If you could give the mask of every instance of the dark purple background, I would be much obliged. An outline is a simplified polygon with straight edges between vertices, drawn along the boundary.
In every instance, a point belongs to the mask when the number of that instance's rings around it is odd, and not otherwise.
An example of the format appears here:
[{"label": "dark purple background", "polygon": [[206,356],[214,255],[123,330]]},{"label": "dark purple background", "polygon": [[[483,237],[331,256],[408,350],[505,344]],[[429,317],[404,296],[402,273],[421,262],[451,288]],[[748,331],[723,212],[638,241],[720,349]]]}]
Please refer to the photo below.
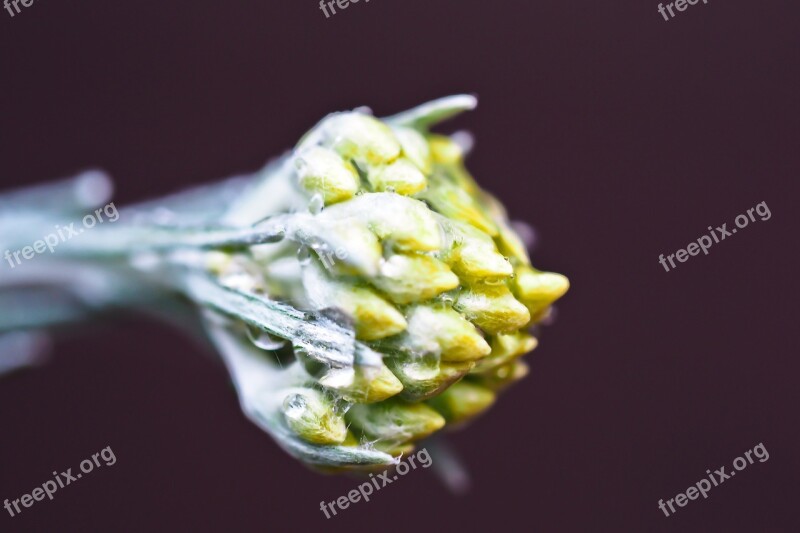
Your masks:
[{"label": "dark purple background", "polygon": [[[654,0],[512,2],[423,0],[363,0],[326,21],[315,1],[37,1],[13,19],[0,10],[2,186],[31,184],[95,165],[109,170],[117,180],[119,204],[255,168],[291,145],[325,113],[365,104],[385,115],[444,94],[469,91],[481,97],[479,110],[447,126],[473,130],[478,144],[469,164],[480,181],[503,199],[514,217],[534,223],[543,238],[534,263],[569,275],[573,288],[531,358],[531,376],[506,393],[491,413],[451,439],[473,474],[473,492],[458,498],[445,491],[430,470],[418,471],[326,522],[318,503],[346,494],[358,481],[312,474],[276,448],[269,438],[244,419],[223,370],[180,334],[156,323],[134,318],[62,340],[50,365],[0,381],[0,500],[19,496],[109,444],[119,459],[12,519],[0,508],[0,530],[5,531],[515,531],[798,531],[799,468],[797,179],[800,168],[797,2],[789,0],[709,0],[665,23]],[[667,500],[762,441],[771,455],[667,519],[656,505],[661,497]],[[764,200],[774,214],[665,274],[656,257],[674,251]]]}]

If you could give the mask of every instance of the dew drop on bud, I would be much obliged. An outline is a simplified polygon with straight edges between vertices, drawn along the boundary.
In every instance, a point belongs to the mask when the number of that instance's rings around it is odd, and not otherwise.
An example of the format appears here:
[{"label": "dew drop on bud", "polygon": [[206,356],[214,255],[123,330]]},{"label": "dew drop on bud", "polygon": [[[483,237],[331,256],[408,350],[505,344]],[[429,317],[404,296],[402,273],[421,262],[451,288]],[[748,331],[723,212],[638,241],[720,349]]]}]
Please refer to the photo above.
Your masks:
[{"label": "dew drop on bud", "polygon": [[305,266],[311,263],[311,252],[308,246],[302,245],[298,248],[297,255],[297,259],[301,266]]},{"label": "dew drop on bud", "polygon": [[351,408],[353,403],[342,399],[338,399],[340,400],[335,401],[333,406],[333,410],[337,415],[344,416]]},{"label": "dew drop on bud", "polygon": [[306,409],[307,402],[300,394],[294,394],[285,398],[284,403],[284,415],[290,418],[299,418]]},{"label": "dew drop on bud", "polygon": [[275,337],[264,331],[251,326],[252,327],[248,327],[248,338],[255,346],[263,350],[272,351],[277,350],[285,346],[287,341],[278,337]]},{"label": "dew drop on bud", "polygon": [[284,228],[281,228],[269,234],[266,234],[263,243],[267,244],[268,243],[276,243],[281,241],[286,237],[286,232]]},{"label": "dew drop on bud", "polygon": [[439,296],[439,301],[446,306],[451,306],[455,303],[455,299],[456,299],[454,295],[450,293],[444,293]]},{"label": "dew drop on bud", "polygon": [[323,211],[324,205],[324,199],[321,193],[315,193],[311,198],[309,202],[308,207],[310,213],[316,215]]}]

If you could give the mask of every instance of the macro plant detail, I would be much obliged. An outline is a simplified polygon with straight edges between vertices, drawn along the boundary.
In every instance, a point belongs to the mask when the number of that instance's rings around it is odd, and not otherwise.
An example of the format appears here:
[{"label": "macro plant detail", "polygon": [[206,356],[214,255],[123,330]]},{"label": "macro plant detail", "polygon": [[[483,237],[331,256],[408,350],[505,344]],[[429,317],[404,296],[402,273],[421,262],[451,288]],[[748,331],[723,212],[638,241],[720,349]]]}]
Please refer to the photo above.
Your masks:
[{"label": "macro plant detail", "polygon": [[[118,308],[133,308],[158,315],[211,341],[221,356],[236,387],[243,412],[287,452],[309,466],[325,470],[382,468],[414,450],[415,442],[445,428],[457,427],[489,409],[502,389],[526,375],[527,367],[520,357],[537,347],[531,328],[546,319],[553,303],[570,287],[564,275],[534,269],[524,243],[512,228],[502,204],[479,186],[464,166],[466,147],[461,139],[432,133],[430,127],[476,105],[474,97],[461,95],[441,99],[381,120],[365,109],[328,115],[300,140],[296,147],[253,176],[237,177],[124,209],[115,225],[99,225],[61,244],[57,251],[0,274],[0,300],[7,303],[0,318],[0,345],[33,354],[44,331],[58,325],[89,320]],[[0,249],[19,249],[107,201],[110,190],[105,177],[97,173],[0,197]]]}]

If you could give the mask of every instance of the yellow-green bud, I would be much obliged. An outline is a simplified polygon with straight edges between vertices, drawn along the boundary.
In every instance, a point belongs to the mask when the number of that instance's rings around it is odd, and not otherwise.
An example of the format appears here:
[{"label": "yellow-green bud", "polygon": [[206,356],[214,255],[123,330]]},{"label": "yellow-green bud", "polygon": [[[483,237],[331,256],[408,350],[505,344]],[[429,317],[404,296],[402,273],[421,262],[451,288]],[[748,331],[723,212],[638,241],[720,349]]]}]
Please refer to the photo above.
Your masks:
[{"label": "yellow-green bud", "polygon": [[426,139],[415,129],[404,127],[396,127],[392,129],[396,138],[401,144],[403,155],[415,165],[421,171],[426,175],[430,173],[432,167],[431,154],[430,148]]},{"label": "yellow-green bud", "polygon": [[498,227],[474,197],[470,193],[448,179],[441,169],[430,177],[428,190],[419,196],[425,200],[439,213],[451,219],[467,223],[492,237],[498,234]]},{"label": "yellow-green bud", "polygon": [[457,312],[450,308],[419,305],[410,310],[408,314],[408,338],[406,342],[412,349],[421,352],[435,353],[440,355],[441,360],[448,362],[456,362],[473,361],[487,356],[492,349],[474,325],[464,318]]},{"label": "yellow-green bud", "polygon": [[409,160],[400,158],[384,166],[374,166],[370,168],[367,174],[367,179],[375,192],[395,192],[398,194],[408,196],[413,195],[425,189],[427,185],[427,181],[424,174],[413,164]]},{"label": "yellow-green bud", "polygon": [[365,224],[383,241],[399,251],[438,251],[443,245],[442,232],[438,219],[423,202],[393,193],[366,193],[327,208],[318,218],[322,220],[354,220]]},{"label": "yellow-green bud", "polygon": [[317,390],[306,388],[298,388],[290,391],[285,397],[282,404],[282,411],[287,425],[299,436],[306,441],[316,444],[338,444],[344,441],[347,436],[347,428],[343,417],[336,413],[331,403]]},{"label": "yellow-green bud", "polygon": [[381,264],[378,276],[372,280],[373,284],[386,294],[394,303],[405,304],[428,300],[444,292],[458,287],[459,279],[446,264],[430,256],[419,254],[395,254]]},{"label": "yellow-green bud", "polygon": [[376,275],[383,255],[381,246],[375,234],[368,228],[366,223],[355,219],[335,219],[324,216],[328,210],[321,215],[308,217],[295,223],[293,238],[313,249],[324,264],[331,269],[334,265],[341,269],[347,269],[366,276]]},{"label": "yellow-green bud", "polygon": [[415,402],[430,398],[438,394],[467,374],[474,366],[475,362],[448,363],[442,362],[437,365],[429,363],[409,357],[387,358],[386,363],[402,383],[404,388],[399,396],[405,400]]},{"label": "yellow-green bud", "polygon": [[368,405],[356,404],[347,412],[346,417],[352,426],[359,429],[371,437],[390,443],[400,444],[428,436],[445,425],[445,420],[438,412],[423,404],[409,404],[394,400],[389,400],[376,404]]},{"label": "yellow-green bud", "polygon": [[345,400],[361,403],[373,403],[385,400],[403,391],[403,386],[387,366],[383,365],[377,369],[361,367],[356,367],[352,374],[346,382],[341,384],[321,380],[321,384],[337,391]]},{"label": "yellow-green bud", "polygon": [[501,391],[515,382],[520,380],[529,374],[529,367],[523,360],[517,360],[507,364],[487,371],[480,374],[470,375],[470,381],[477,383],[495,392]]},{"label": "yellow-green bud", "polygon": [[411,442],[400,444],[391,443],[389,442],[378,441],[373,444],[374,449],[387,453],[395,457],[398,457],[402,455],[407,455],[411,453],[415,450],[415,444]]},{"label": "yellow-green bud", "polygon": [[493,195],[481,190],[479,193],[481,203],[497,225],[498,233],[495,237],[498,249],[503,254],[511,258],[516,264],[529,265],[530,261],[528,252],[526,246],[514,230],[510,226],[507,213],[504,206]]},{"label": "yellow-green bud", "polygon": [[343,160],[337,153],[324,147],[314,146],[297,154],[295,161],[300,185],[310,195],[317,193],[321,194],[326,205],[342,201],[351,198],[358,190],[360,186],[358,174],[352,164]]},{"label": "yellow-green bud", "polygon": [[323,126],[327,140],[333,149],[346,159],[352,159],[361,165],[378,165],[390,162],[399,157],[401,149],[400,145],[389,127],[373,117],[362,113],[354,112],[335,115],[329,118]]},{"label": "yellow-green bud", "polygon": [[516,260],[516,263],[526,265],[530,264],[529,256],[525,245],[515,231],[509,227],[508,223],[504,220],[498,220],[497,224],[499,232],[495,238],[499,251],[503,254]]},{"label": "yellow-green bud", "polygon": [[459,165],[463,160],[464,154],[461,147],[449,137],[436,134],[432,134],[428,136],[428,140],[431,154],[434,161],[439,164],[446,165]]},{"label": "yellow-green bud", "polygon": [[533,350],[537,346],[538,342],[536,338],[524,332],[515,332],[508,334],[500,334],[493,337],[491,341],[492,350],[490,355],[486,358],[478,362],[472,373],[474,374],[481,373],[494,368],[505,365],[517,358]]},{"label": "yellow-green bud", "polygon": [[468,280],[483,280],[487,279],[494,280],[510,277],[513,273],[513,267],[505,257],[499,254],[493,241],[488,235],[465,223],[446,219],[442,219],[446,237],[446,246],[440,254],[440,258],[449,265],[460,278]]},{"label": "yellow-green bud", "polygon": [[427,402],[444,416],[448,423],[458,423],[474,417],[488,409],[495,402],[495,394],[490,390],[478,384],[461,381],[453,385],[439,395]]},{"label": "yellow-green bud", "polygon": [[337,280],[329,277],[315,259],[305,267],[303,276],[306,293],[312,307],[316,309],[337,308],[341,310],[353,320],[357,338],[369,341],[385,338],[404,331],[407,326],[405,318],[393,305],[382,297],[373,288],[360,286],[347,279]]},{"label": "yellow-green bud", "polygon": [[542,272],[526,266],[516,268],[516,275],[513,285],[517,296],[528,308],[532,315],[539,313],[565,294],[569,288],[569,281],[564,275],[548,272]]},{"label": "yellow-green bud", "polygon": [[530,320],[531,316],[526,306],[516,300],[505,283],[471,285],[463,289],[453,307],[488,334],[508,333],[524,327]]}]

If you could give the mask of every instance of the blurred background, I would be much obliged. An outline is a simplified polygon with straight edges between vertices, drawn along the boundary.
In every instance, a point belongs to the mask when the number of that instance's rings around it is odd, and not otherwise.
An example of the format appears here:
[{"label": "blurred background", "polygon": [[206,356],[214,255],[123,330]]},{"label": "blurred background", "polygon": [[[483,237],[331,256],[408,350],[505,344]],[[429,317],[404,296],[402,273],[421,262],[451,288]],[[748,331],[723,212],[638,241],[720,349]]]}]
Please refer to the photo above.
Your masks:
[{"label": "blurred background", "polygon": [[[665,23],[654,0],[499,2],[464,0],[376,0],[356,3],[326,19],[315,0],[285,2],[241,1],[36,2],[14,17],[0,10],[0,189],[31,185],[97,166],[115,177],[117,206],[259,168],[329,112],[364,105],[385,116],[447,93],[470,92],[480,97],[478,110],[445,125],[444,131],[468,128],[478,141],[468,165],[483,186],[502,198],[514,218],[533,224],[540,237],[533,264],[568,275],[573,286],[529,361],[532,374],[505,393],[489,414],[449,439],[471,472],[473,489],[463,497],[450,494],[429,470],[417,470],[327,521],[318,505],[344,495],[360,481],[314,474],[289,457],[242,415],[226,373],[209,352],[163,324],[133,316],[60,335],[48,365],[0,379],[0,500],[18,497],[108,445],[118,459],[13,518],[0,511],[1,531],[442,531],[799,531],[796,503],[800,473],[798,413],[798,214],[800,47],[797,2],[775,0],[698,3]],[[755,464],[667,519],[656,506],[760,443],[769,451],[770,461]],[[657,261],[659,254],[670,254],[764,200],[773,214],[667,273]]]}]

